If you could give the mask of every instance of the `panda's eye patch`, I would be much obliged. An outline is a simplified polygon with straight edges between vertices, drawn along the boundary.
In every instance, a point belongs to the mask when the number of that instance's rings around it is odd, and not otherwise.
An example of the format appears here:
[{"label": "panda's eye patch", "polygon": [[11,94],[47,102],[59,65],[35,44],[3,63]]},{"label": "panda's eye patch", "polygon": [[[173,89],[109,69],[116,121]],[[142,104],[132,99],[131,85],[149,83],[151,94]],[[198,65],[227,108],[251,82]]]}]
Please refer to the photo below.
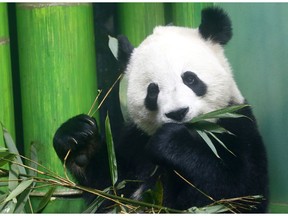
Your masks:
[{"label": "panda's eye patch", "polygon": [[183,81],[186,85],[192,85],[197,81],[196,79],[197,77],[194,73],[190,72],[185,72],[182,77]]},{"label": "panda's eye patch", "polygon": [[157,109],[157,101],[159,92],[159,88],[157,84],[155,83],[150,83],[147,88],[147,94],[145,100],[145,104],[146,108],[152,111],[158,110]]},{"label": "panda's eye patch", "polygon": [[194,93],[198,96],[202,96],[206,94],[207,90],[207,87],[205,83],[200,79],[199,78],[196,74],[190,71],[188,71],[184,73],[183,72],[182,77],[183,83],[191,89],[192,89]]}]

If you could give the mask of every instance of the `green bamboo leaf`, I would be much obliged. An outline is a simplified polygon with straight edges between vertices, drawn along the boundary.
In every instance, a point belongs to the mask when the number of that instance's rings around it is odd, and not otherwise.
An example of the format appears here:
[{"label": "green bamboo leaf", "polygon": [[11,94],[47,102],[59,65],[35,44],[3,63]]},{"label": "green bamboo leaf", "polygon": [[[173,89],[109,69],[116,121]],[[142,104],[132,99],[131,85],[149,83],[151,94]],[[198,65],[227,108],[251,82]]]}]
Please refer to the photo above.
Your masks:
[{"label": "green bamboo leaf", "polygon": [[26,179],[28,180],[24,180],[12,191],[11,192],[4,201],[5,202],[7,202],[13,199],[14,198],[15,198],[31,185],[33,183],[33,179]]},{"label": "green bamboo leaf", "polygon": [[157,205],[163,205],[163,195],[164,191],[162,183],[159,178],[158,181],[156,183],[155,187],[153,191],[153,194],[156,206]]},{"label": "green bamboo leaf", "polygon": [[17,198],[17,204],[13,213],[27,213],[24,208],[27,203],[28,199],[30,199],[30,195],[32,190],[36,183],[34,181],[31,186],[31,187],[28,188],[23,191]]},{"label": "green bamboo leaf", "polygon": [[218,205],[209,206],[201,208],[195,207],[190,208],[186,211],[189,213],[208,214],[213,214],[227,212],[229,211],[229,209],[223,205],[220,204]]},{"label": "green bamboo leaf", "polygon": [[[7,130],[3,127],[3,131],[4,139],[7,149],[8,147],[9,152],[15,154],[16,156],[16,160],[18,163],[23,165],[23,163],[19,155],[19,153],[13,140],[11,136]],[[26,171],[24,167],[20,165],[17,166],[20,174],[27,175]]]},{"label": "green bamboo leaf", "polygon": [[[14,213],[28,213],[24,211],[25,206],[27,203],[28,199],[30,199],[30,194],[32,190],[36,183],[34,181],[32,184],[32,187],[30,187],[23,191],[17,198],[17,204],[15,208]],[[37,152],[35,147],[35,143],[33,142],[30,147],[31,148],[30,153],[31,160],[35,162],[38,162]],[[28,161],[30,167],[34,169],[37,169],[37,164],[30,161]],[[30,170],[29,168],[28,173],[28,175],[31,176],[35,176],[37,175],[36,171]]]},{"label": "green bamboo leaf", "polygon": [[[87,209],[82,212],[85,213],[95,213],[100,206],[103,202],[106,199],[100,196],[98,196],[88,207]],[[111,187],[109,187],[103,190],[104,193],[108,193],[111,189]]]},{"label": "green bamboo leaf", "polygon": [[125,122],[129,121],[129,115],[127,105],[127,94],[128,80],[127,75],[126,77],[125,73],[121,80],[119,84],[119,94],[120,106],[122,114],[123,117]]},{"label": "green bamboo leaf", "polygon": [[[2,194],[1,196],[0,194],[0,207],[2,204],[6,197],[6,194]],[[0,208],[1,211],[1,206]]]},{"label": "green bamboo leaf", "polygon": [[108,113],[107,114],[105,121],[105,129],[106,139],[108,154],[109,165],[111,178],[113,186],[114,186],[118,179],[118,175],[116,157],[114,147],[113,137],[112,134],[111,130],[110,121]]},{"label": "green bamboo leaf", "polygon": [[214,122],[206,121],[207,119],[226,118],[234,118],[247,117],[245,116],[240,114],[234,113],[241,109],[248,106],[248,105],[238,105],[236,106],[231,106],[226,108],[213,111],[199,116],[192,119],[192,121],[187,124],[188,128],[196,130],[198,133],[204,140],[218,158],[220,158],[215,147],[213,143],[207,134],[211,135],[214,139],[232,154],[235,156],[235,154],[229,150],[223,142],[214,135],[214,133],[227,133],[231,135],[235,135],[234,134]]},{"label": "green bamboo leaf", "polygon": [[18,165],[12,164],[10,164],[9,171],[8,183],[8,187],[9,191],[13,191],[19,184],[19,180],[18,182],[19,176],[19,172]]},{"label": "green bamboo leaf", "polygon": [[200,130],[196,130],[197,132],[207,144],[213,152],[219,159],[221,157],[219,156],[217,151],[213,143],[206,133]]},{"label": "green bamboo leaf", "polygon": [[36,213],[41,213],[42,210],[43,212],[43,210],[47,205],[50,201],[51,198],[53,194],[56,189],[55,185],[53,188],[52,186],[41,200],[37,208]]},{"label": "green bamboo leaf", "polygon": [[108,45],[113,55],[117,60],[118,57],[118,40],[115,38],[108,35],[109,38]]},{"label": "green bamboo leaf", "polygon": [[127,181],[125,180],[120,182],[119,182],[116,187],[116,190],[120,190],[124,188],[125,188]]},{"label": "green bamboo leaf", "polygon": [[1,196],[0,194],[0,213],[5,213],[3,212],[5,207],[5,205],[8,204],[3,202],[5,199],[7,195],[6,194],[2,194]]},{"label": "green bamboo leaf", "polygon": [[17,203],[17,200],[16,199],[12,199],[11,201],[5,203],[4,201],[4,203],[0,205],[1,213],[9,214],[10,213],[14,213],[14,210]]},{"label": "green bamboo leaf", "polygon": [[38,156],[36,148],[36,146],[39,146],[39,144],[35,142],[32,142],[31,146],[30,147],[30,157],[31,161],[28,162],[29,166],[30,167],[34,169],[33,171],[32,169],[29,169],[28,171],[28,175],[31,176],[35,176],[38,174],[36,173],[38,172],[34,171],[35,169],[36,171],[38,167],[37,164],[38,160]]},{"label": "green bamboo leaf", "polygon": [[142,200],[145,202],[160,206],[163,205],[163,187],[162,182],[158,179],[155,185],[152,189],[149,189],[142,194]]},{"label": "green bamboo leaf", "polygon": [[0,147],[0,152],[4,152],[8,151],[8,149],[3,147]]},{"label": "green bamboo leaf", "polygon": [[236,155],[226,147],[226,145],[215,135],[211,132],[209,131],[207,131],[205,132],[209,134],[218,142],[229,152],[236,157]]},{"label": "green bamboo leaf", "polygon": [[[17,149],[11,136],[5,128],[3,128],[3,132],[4,138],[5,143],[10,153],[5,159],[11,160],[15,158],[17,163],[21,164],[19,165],[13,164],[13,162],[10,166],[9,173],[9,181],[8,185],[9,191],[12,191],[3,203],[8,202],[7,206],[5,211],[9,211],[14,213],[22,213],[24,207],[27,199],[24,197],[28,196],[26,190],[27,192],[29,185],[30,187],[30,179],[27,183],[26,179],[19,184],[18,182],[19,174],[26,174],[26,172],[25,168],[20,165],[23,164],[23,163],[19,155],[19,153]],[[14,200],[19,194],[19,200],[17,199],[15,204],[14,205]],[[31,190],[30,188],[29,192],[29,194]]]},{"label": "green bamboo leaf", "polygon": [[231,135],[235,135],[226,129],[222,127],[216,123],[203,120],[202,121],[198,121],[194,123],[188,124],[188,128],[204,131],[209,131],[215,133],[227,133]]},{"label": "green bamboo leaf", "polygon": [[234,113],[241,109],[246,108],[244,107],[250,106],[245,104],[246,105],[238,105],[232,106],[217,110],[204,114],[201,115],[196,117],[191,120],[191,123],[194,123],[200,121],[209,119],[224,118],[234,118],[247,117],[245,116],[240,114]]},{"label": "green bamboo leaf", "polygon": [[33,182],[32,185],[32,187],[30,187],[24,190],[17,198],[17,204],[13,213],[27,213],[24,210],[25,205],[27,204],[27,200],[28,200],[33,187],[35,184],[35,182]]},{"label": "green bamboo leaf", "polygon": [[[0,187],[8,187],[8,183],[6,182],[0,182]],[[1,202],[1,197],[0,199],[0,204]],[[1,177],[2,177],[2,176],[1,175]]]},{"label": "green bamboo leaf", "polygon": [[105,198],[98,196],[88,207],[87,209],[83,211],[84,214],[95,213],[98,209],[105,199]]},{"label": "green bamboo leaf", "polygon": [[15,157],[15,155],[9,152],[0,152],[0,167],[4,166],[6,164],[10,162],[8,161],[12,161]]}]

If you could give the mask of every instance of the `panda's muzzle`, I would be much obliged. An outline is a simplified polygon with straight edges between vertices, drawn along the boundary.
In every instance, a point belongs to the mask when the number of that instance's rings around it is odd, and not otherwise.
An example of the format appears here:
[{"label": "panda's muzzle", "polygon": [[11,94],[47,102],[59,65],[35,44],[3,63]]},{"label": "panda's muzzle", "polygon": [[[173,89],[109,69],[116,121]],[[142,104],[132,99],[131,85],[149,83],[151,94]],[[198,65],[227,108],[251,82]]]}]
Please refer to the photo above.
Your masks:
[{"label": "panda's muzzle", "polygon": [[179,122],[183,120],[188,112],[189,111],[189,107],[185,107],[187,108],[183,108],[170,112],[165,114],[166,116],[167,117],[171,119]]}]

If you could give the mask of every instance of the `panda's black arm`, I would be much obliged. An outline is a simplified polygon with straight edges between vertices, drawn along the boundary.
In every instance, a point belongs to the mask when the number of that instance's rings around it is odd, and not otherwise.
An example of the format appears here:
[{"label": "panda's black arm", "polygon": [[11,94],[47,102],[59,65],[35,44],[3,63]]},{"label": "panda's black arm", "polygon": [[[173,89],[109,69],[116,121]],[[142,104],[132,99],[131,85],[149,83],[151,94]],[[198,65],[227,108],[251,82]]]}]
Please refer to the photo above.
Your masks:
[{"label": "panda's black arm", "polygon": [[[155,163],[167,168],[173,169],[181,174],[186,178],[191,179],[195,179],[194,174],[204,167],[216,166],[220,162],[217,158],[197,133],[196,131],[190,130],[183,124],[171,123],[167,123],[162,126],[152,137],[149,142],[146,148],[148,152],[148,154]],[[205,175],[195,177],[198,178],[205,178]]]},{"label": "panda's black arm", "polygon": [[118,194],[124,194],[125,197],[129,197],[145,182],[145,188],[141,188],[144,190],[148,189],[151,184],[153,184],[154,178],[151,178],[151,174],[155,171],[156,165],[152,162],[148,156],[145,148],[150,138],[148,135],[138,128],[135,124],[130,123],[124,126],[121,132],[122,135],[119,140],[115,146],[116,157],[117,161],[118,171],[118,181],[127,180],[137,180],[135,181],[130,181],[126,184],[125,188],[118,192]]},{"label": "panda's black arm", "polygon": [[149,166],[149,163],[152,164],[147,157],[146,150],[145,152],[145,147],[150,138],[146,133],[139,129],[134,124],[130,124],[125,126],[122,132],[122,136],[120,137],[120,141],[117,143],[115,148],[118,166],[118,172],[120,176],[123,175],[123,178],[131,178],[129,179],[141,178],[141,174],[143,173],[143,167]]},{"label": "panda's black arm", "polygon": [[105,143],[101,139],[99,134],[97,124],[95,119],[83,114],[74,117],[68,120],[59,127],[56,132],[53,139],[53,145],[56,152],[61,161],[64,162],[66,156],[66,166],[68,169],[76,179],[79,184],[90,187],[101,189],[111,185],[109,176],[109,172],[107,156],[107,149]]},{"label": "panda's black arm", "polygon": [[[185,178],[196,186],[201,185],[201,189],[216,199],[228,197],[237,197],[243,195],[251,195],[260,194],[267,195],[267,191],[265,187],[267,184],[267,166],[265,150],[255,122],[250,120],[254,118],[251,110],[249,107],[242,112],[251,119],[246,118],[223,120],[219,123],[237,136],[232,136],[224,133],[220,138],[231,151],[233,151],[236,157],[230,153],[218,143],[214,142],[221,159],[217,158],[208,146],[198,134],[194,131],[189,131],[185,125],[172,123],[166,124],[156,132],[148,144],[147,148],[153,160],[160,165],[169,169],[173,169],[180,173]],[[216,189],[211,185],[217,185]],[[213,187],[213,192],[209,189]]]}]

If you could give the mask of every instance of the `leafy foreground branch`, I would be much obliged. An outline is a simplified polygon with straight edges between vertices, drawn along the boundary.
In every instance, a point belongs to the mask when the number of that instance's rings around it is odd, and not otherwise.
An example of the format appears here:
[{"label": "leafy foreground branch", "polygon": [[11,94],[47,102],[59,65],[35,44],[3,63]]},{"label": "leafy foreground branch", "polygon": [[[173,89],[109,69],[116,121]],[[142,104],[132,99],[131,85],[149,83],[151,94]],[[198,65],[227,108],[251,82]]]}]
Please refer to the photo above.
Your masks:
[{"label": "leafy foreground branch", "polygon": [[[98,196],[87,208],[83,213],[91,213],[96,211],[105,200],[110,200],[114,205],[109,208],[108,212],[119,213],[214,213],[230,212],[236,213],[242,210],[246,210],[253,209],[262,200],[262,196],[249,196],[218,200],[215,200],[183,177],[178,172],[174,171],[182,180],[197,190],[204,196],[211,200],[212,204],[201,208],[196,207],[192,207],[186,210],[178,210],[169,208],[162,206],[163,190],[161,182],[157,182],[155,189],[144,192],[142,201],[133,200],[117,195],[117,191],[130,182],[129,180],[117,183],[117,166],[108,115],[106,121],[106,138],[109,155],[110,169],[111,179],[114,185],[103,190],[99,190],[85,187],[78,185],[70,180],[66,172],[65,161],[64,164],[65,177],[60,176],[37,162],[37,155],[32,143],[31,148],[31,159],[19,155],[18,151],[10,135],[2,125],[6,148],[0,148],[0,213],[41,213],[53,197],[62,194],[56,191],[59,187],[73,189],[76,193],[83,192],[87,192]],[[230,133],[214,123],[206,122],[207,119],[233,117],[235,118],[244,117],[234,113],[244,106],[215,111],[207,114],[191,121],[191,125],[207,143],[216,156],[218,156],[217,151],[213,149],[213,144],[207,134],[219,142],[213,133]],[[48,188],[47,192],[40,195],[41,200],[37,207],[31,205],[31,197],[35,195],[35,191],[40,188]],[[68,151],[66,158],[70,155]],[[225,147],[224,143],[219,143]]]}]

